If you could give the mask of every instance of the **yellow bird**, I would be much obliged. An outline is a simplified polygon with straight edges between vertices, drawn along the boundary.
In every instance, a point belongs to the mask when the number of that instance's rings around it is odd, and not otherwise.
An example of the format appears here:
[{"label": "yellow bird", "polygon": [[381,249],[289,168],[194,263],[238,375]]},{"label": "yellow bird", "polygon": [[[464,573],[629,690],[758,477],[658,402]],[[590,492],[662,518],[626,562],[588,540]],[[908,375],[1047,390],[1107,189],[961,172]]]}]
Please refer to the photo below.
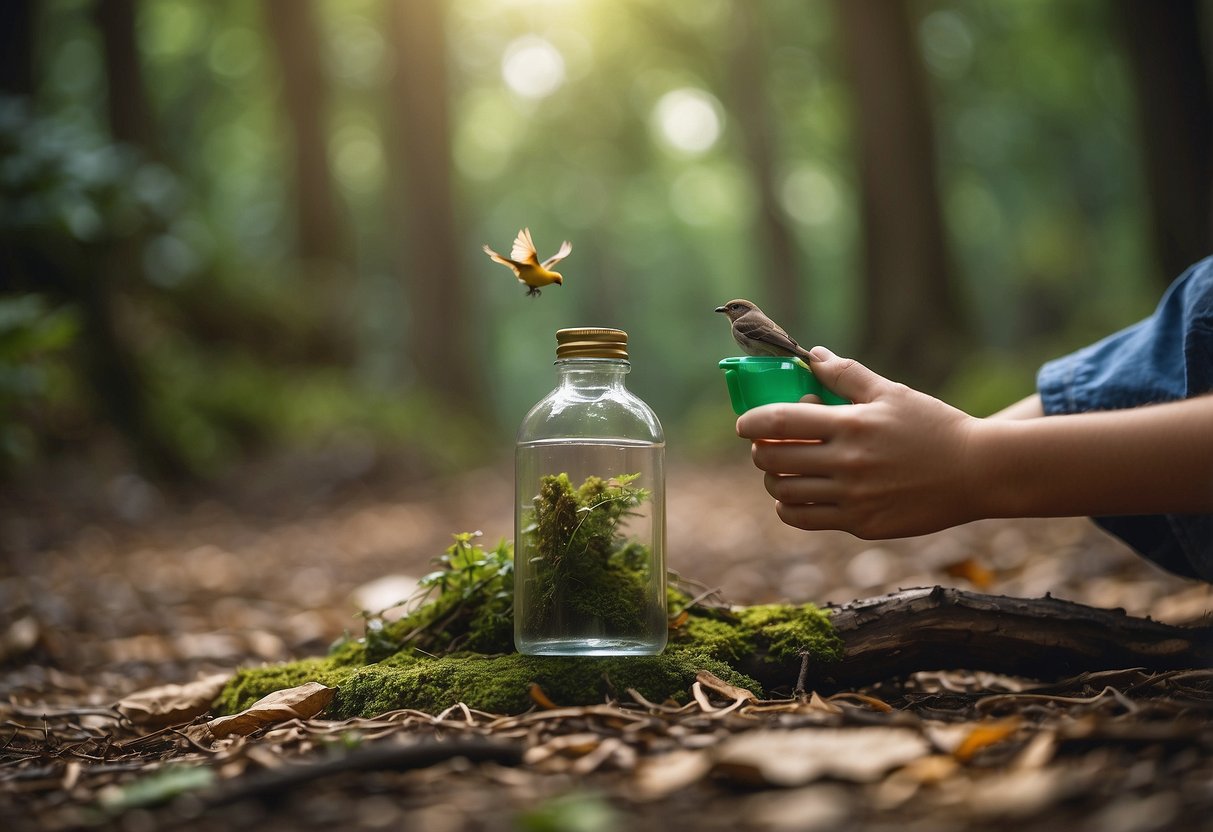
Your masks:
[{"label": "yellow bird", "polygon": [[506,258],[495,251],[486,244],[483,249],[493,261],[509,267],[515,274],[519,281],[528,287],[527,296],[540,296],[540,287],[552,284],[563,285],[563,277],[559,272],[551,271],[551,267],[569,255],[572,250],[572,243],[566,240],[562,243],[557,253],[540,263],[537,255],[537,251],[528,228],[523,228],[518,234],[513,244],[510,258]]}]

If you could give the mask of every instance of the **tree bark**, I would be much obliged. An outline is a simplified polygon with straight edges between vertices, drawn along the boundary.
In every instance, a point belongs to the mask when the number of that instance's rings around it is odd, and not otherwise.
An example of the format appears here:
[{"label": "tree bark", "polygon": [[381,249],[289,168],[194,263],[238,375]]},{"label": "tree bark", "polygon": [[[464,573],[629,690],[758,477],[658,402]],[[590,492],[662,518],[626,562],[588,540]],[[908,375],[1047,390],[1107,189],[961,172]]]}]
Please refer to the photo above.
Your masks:
[{"label": "tree bark", "polygon": [[446,63],[444,4],[436,0],[392,0],[388,30],[394,61],[392,112],[394,129],[388,155],[392,172],[395,215],[389,226],[402,229],[397,266],[407,296],[410,315],[409,350],[419,382],[450,403],[467,403],[480,392],[473,338],[471,298],[464,285],[455,222],[455,204],[451,173],[450,125]]},{"label": "tree bark", "polygon": [[1165,285],[1213,249],[1213,96],[1203,44],[1200,5],[1196,0],[1174,0],[1164,3],[1143,3],[1136,0],[1119,0],[1114,8],[1120,25],[1137,95],[1139,127],[1151,223],[1158,263]]},{"label": "tree bark", "polygon": [[151,157],[158,156],[155,127],[143,77],[136,32],[137,0],[99,0],[94,12],[95,21],[102,35],[107,93],[106,105],[111,135],[116,141],[126,143],[138,148]]},{"label": "tree bark", "polygon": [[726,80],[730,94],[731,106],[758,201],[754,222],[754,237],[757,242],[755,264],[761,272],[760,284],[766,285],[767,302],[780,311],[778,317],[782,325],[797,337],[803,337],[806,314],[802,286],[805,279],[794,236],[779,201],[777,192],[775,131],[771,121],[767,98],[765,57],[768,52],[760,30],[761,12],[751,0],[735,0],[733,11],[733,34],[735,42],[730,61],[731,72]]},{"label": "tree bark", "polygon": [[[177,446],[152,416],[152,395],[145,381],[138,352],[122,329],[118,312],[122,296],[139,285],[136,276],[142,272],[140,235],[119,239],[104,248],[95,261],[82,263],[72,272],[66,283],[70,296],[81,308],[84,375],[108,420],[131,447],[143,469],[161,478],[185,479],[189,469]],[[92,13],[103,42],[107,112],[112,139],[136,147],[149,158],[159,157],[157,132],[143,77],[136,30],[138,0],[99,0]]]},{"label": "tree bark", "polygon": [[321,62],[322,51],[311,0],[262,0],[263,14],[280,69],[281,95],[288,125],[288,142],[293,151],[296,222],[296,249],[301,259],[345,262],[348,258],[348,233],[331,172],[327,148],[326,118],[328,109],[328,86]]},{"label": "tree bark", "polygon": [[878,370],[913,383],[936,383],[945,376],[962,341],[963,329],[939,199],[933,131],[924,71],[916,51],[907,4],[896,0],[836,0],[835,6],[852,87],[864,241],[864,360]]},{"label": "tree bark", "polygon": [[[938,587],[907,590],[875,598],[855,601],[833,609],[831,620],[844,646],[842,660],[830,663],[810,659],[806,686],[823,691],[852,688],[921,671],[957,669],[980,670],[1039,679],[1053,679],[1089,671],[1136,668],[1154,671],[1213,667],[1213,625],[1182,627],[1126,615],[1123,610],[1106,610],[1050,597],[1026,599],[987,595]],[[757,655],[742,670],[752,675],[766,687],[792,687],[800,673],[800,660],[774,664]]]},{"label": "tree bark", "polygon": [[35,0],[8,0],[0,6],[0,95],[32,96],[35,88],[35,73],[33,52],[35,28]]}]

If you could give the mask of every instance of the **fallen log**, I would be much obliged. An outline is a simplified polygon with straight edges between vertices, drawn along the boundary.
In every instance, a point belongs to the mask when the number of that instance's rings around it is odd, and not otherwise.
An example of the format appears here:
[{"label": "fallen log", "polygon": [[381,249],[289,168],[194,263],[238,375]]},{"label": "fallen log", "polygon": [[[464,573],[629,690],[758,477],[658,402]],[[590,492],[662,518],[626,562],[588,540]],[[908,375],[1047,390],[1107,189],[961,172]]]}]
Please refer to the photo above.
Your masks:
[{"label": "fallen log", "polygon": [[1213,623],[1179,626],[1127,615],[1123,610],[1097,608],[1048,596],[1034,599],[995,596],[936,586],[907,590],[830,607],[831,621],[844,645],[841,660],[829,663],[814,660],[773,663],[757,655],[741,669],[769,688],[791,688],[802,674],[805,687],[826,691],[845,689],[928,670],[979,670],[1038,679],[1055,679],[1083,672],[1134,667],[1153,671],[1213,667]]}]

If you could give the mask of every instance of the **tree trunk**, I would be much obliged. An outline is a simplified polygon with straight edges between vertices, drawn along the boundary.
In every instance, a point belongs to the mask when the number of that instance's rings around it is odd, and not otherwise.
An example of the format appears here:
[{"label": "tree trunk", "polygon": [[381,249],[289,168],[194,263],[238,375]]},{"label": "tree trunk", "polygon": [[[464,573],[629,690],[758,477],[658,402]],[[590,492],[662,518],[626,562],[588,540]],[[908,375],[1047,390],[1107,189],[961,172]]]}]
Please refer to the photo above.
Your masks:
[{"label": "tree trunk", "polygon": [[35,72],[33,56],[35,13],[35,0],[7,0],[0,8],[0,95],[31,96],[35,88]]},{"label": "tree trunk", "polygon": [[471,299],[464,286],[455,221],[454,193],[451,178],[451,158],[443,3],[438,0],[390,0],[391,17],[388,28],[394,62],[392,109],[394,131],[388,155],[392,171],[395,218],[388,225],[402,230],[398,269],[408,298],[410,353],[419,382],[450,403],[468,402],[479,393],[473,338]]},{"label": "tree trunk", "polygon": [[95,21],[102,35],[107,95],[106,103],[111,135],[117,141],[132,145],[152,157],[158,156],[154,124],[143,78],[136,33],[137,0],[99,0],[94,12]]},{"label": "tree trunk", "polygon": [[[95,261],[82,263],[66,282],[69,293],[82,311],[83,373],[105,415],[133,450],[141,466],[151,474],[174,479],[184,478],[189,471],[177,447],[152,416],[151,395],[144,381],[139,355],[120,327],[118,311],[121,295],[135,287],[143,269],[139,236],[119,240],[102,250]],[[137,0],[99,0],[94,10],[94,21],[102,36],[110,136],[116,141],[131,145],[150,157],[158,156],[157,133],[144,82],[136,34]]]},{"label": "tree trunk", "polygon": [[314,8],[311,0],[262,0],[263,13],[280,69],[281,94],[288,125],[289,144],[293,152],[296,223],[296,249],[301,259],[345,262],[348,258],[346,226],[329,165],[326,124],[328,88],[321,62],[322,50],[314,18]]},{"label": "tree trunk", "polygon": [[1137,0],[1120,0],[1114,8],[1123,33],[1137,95],[1139,126],[1152,229],[1158,262],[1166,285],[1192,264],[1213,252],[1213,97],[1203,45],[1200,5],[1196,0],[1173,0],[1163,3],[1144,3]]},{"label": "tree trunk", "polygon": [[954,363],[963,330],[939,200],[933,132],[924,72],[916,48],[906,3],[889,0],[836,0],[836,10],[853,94],[865,253],[863,358],[877,370],[914,383],[939,382]]},{"label": "tree trunk", "polygon": [[798,255],[795,239],[777,196],[775,131],[771,122],[766,91],[767,68],[765,58],[768,51],[760,29],[762,18],[759,8],[750,0],[735,0],[733,11],[733,34],[735,45],[732,51],[727,82],[731,100],[730,108],[735,117],[750,175],[758,197],[754,228],[757,252],[754,262],[761,275],[760,284],[766,284],[766,301],[779,312],[777,318],[795,337],[809,337],[802,334],[807,318],[802,287],[805,276]]},{"label": "tree trunk", "polygon": [[[844,645],[842,660],[833,663],[819,662],[809,655],[806,687],[821,690],[847,689],[926,670],[979,670],[1049,680],[1091,671],[1132,668],[1154,671],[1213,667],[1213,625],[1182,627],[1128,616],[1121,610],[1105,610],[1055,598],[1021,599],[936,587],[907,590],[876,598],[854,601],[832,610],[831,620]],[[800,674],[800,660],[774,664],[757,655],[742,671],[753,674],[766,687],[792,687]]]}]

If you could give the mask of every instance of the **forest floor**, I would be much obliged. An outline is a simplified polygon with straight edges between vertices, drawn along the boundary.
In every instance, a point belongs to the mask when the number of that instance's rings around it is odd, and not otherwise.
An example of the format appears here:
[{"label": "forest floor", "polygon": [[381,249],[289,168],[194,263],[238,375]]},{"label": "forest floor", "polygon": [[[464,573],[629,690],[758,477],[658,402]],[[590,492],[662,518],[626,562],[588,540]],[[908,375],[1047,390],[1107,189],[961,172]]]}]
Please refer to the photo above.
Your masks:
[{"label": "forest floor", "polygon": [[[52,490],[35,488],[0,496],[0,822],[6,829],[290,829],[319,827],[522,830],[649,828],[846,830],[965,830],[1024,826],[1117,832],[1199,828],[1213,815],[1213,669],[1153,673],[1127,668],[1064,680],[1032,680],[961,671],[927,672],[840,695],[735,703],[708,688],[681,710],[629,700],[504,718],[459,709],[443,715],[401,711],[373,721],[294,720],[234,741],[206,744],[172,731],[153,731],[119,718],[112,706],[133,691],[232,671],[241,666],[318,655],[345,632],[361,632],[360,610],[385,607],[405,596],[456,532],[482,530],[487,545],[512,534],[512,477],[505,463],[437,483],[357,470],[331,458],[250,470],[206,493],[168,496],[132,475],[92,482],[77,471]],[[782,526],[748,458],[726,465],[674,465],[667,474],[669,566],[743,604],[785,600],[839,603],[906,587],[940,585],[1022,597],[1053,596],[1175,623],[1193,623],[1213,614],[1213,587],[1163,574],[1082,519],[986,521],[914,539],[870,543],[839,533],[807,533]]]}]

